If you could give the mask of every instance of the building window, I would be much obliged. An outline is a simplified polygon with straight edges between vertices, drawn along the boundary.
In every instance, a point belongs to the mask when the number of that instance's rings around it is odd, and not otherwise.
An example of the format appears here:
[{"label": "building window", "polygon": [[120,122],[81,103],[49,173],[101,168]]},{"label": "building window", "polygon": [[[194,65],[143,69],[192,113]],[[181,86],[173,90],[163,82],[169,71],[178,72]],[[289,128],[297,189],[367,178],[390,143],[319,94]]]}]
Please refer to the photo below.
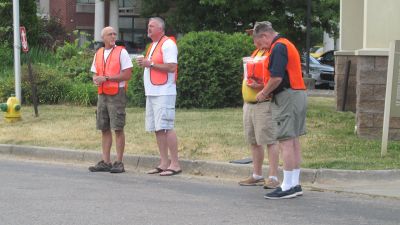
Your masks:
[{"label": "building window", "polygon": [[134,7],[135,5],[135,1],[133,0],[119,0],[119,6],[124,8],[125,7]]},{"label": "building window", "polygon": [[141,18],[137,18],[130,16],[126,17],[119,17],[119,32],[120,34],[119,39],[123,41],[128,52],[131,53],[135,53],[142,54],[145,49],[147,35],[146,28],[146,20]]},{"label": "building window", "polygon": [[95,0],[77,0],[77,3],[80,4],[94,4],[95,2]]}]

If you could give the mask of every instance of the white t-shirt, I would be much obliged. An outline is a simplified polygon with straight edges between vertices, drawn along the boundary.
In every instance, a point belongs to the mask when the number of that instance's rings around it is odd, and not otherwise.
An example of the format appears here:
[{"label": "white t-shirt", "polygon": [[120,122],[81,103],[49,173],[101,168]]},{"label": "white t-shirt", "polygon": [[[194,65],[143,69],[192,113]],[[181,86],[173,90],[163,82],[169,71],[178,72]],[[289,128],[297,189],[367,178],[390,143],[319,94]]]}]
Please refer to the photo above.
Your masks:
[{"label": "white t-shirt", "polygon": [[[168,80],[166,84],[162,85],[153,85],[150,80],[150,68],[146,67],[144,70],[144,79],[145,95],[148,96],[172,95],[177,95],[176,88],[175,77],[175,73],[168,73]],[[176,44],[170,39],[169,39],[164,42],[162,46],[163,58],[164,63],[177,63],[178,51]],[[158,42],[152,44],[152,48],[149,53],[148,60],[153,52]]]},{"label": "white t-shirt", "polygon": [[[126,69],[128,68],[132,68],[133,66],[131,59],[129,56],[128,51],[127,53],[126,49],[122,49],[120,56],[121,70],[121,71]],[[112,48],[110,49],[105,49],[104,52],[104,61],[105,63],[108,57],[111,52]],[[96,73],[97,73],[96,66],[95,68],[95,63],[96,55],[95,55],[93,60],[91,68],[91,72]],[[125,85],[125,81],[121,81],[120,83],[119,81],[119,87],[124,87]]]}]

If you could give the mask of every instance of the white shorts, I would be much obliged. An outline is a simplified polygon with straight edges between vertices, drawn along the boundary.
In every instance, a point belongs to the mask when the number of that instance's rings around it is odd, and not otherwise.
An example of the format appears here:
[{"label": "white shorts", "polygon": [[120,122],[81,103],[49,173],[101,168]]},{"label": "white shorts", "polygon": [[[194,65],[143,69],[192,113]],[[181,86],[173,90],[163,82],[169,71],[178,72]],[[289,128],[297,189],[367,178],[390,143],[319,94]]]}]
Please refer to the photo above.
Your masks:
[{"label": "white shorts", "polygon": [[146,131],[151,132],[163,130],[171,130],[174,128],[175,114],[175,109],[176,95],[167,95],[163,96],[146,96],[146,106],[145,127]]}]

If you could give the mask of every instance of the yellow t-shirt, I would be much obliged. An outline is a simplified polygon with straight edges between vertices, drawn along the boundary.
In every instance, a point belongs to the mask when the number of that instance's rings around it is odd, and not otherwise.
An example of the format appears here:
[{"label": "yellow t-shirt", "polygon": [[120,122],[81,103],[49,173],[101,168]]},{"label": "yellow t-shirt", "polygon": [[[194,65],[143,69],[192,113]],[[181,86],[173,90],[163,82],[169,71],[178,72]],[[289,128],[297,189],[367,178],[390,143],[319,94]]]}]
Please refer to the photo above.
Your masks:
[{"label": "yellow t-shirt", "polygon": [[[257,101],[256,98],[258,91],[252,88],[247,85],[247,79],[245,76],[242,83],[242,94],[244,102],[255,102]],[[263,56],[264,52],[263,50],[259,50],[256,55],[260,57]]]}]

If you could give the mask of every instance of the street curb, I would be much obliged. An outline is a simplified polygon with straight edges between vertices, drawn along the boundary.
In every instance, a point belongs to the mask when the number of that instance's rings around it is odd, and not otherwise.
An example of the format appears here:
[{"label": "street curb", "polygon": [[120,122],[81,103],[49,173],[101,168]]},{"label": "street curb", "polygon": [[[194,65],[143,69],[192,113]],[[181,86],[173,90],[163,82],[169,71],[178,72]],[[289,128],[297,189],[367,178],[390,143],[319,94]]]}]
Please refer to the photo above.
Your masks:
[{"label": "street curb", "polygon": [[367,181],[372,179],[376,181],[388,180],[388,176],[392,180],[400,179],[400,170],[397,169],[393,170],[347,170],[327,169],[318,169],[316,176],[317,177],[316,182],[336,180],[337,181],[345,181],[352,180],[363,181]]},{"label": "street curb", "polygon": [[[33,159],[37,159],[59,161],[74,161],[95,163],[101,159],[101,153],[87,150],[71,150],[59,148],[43,147],[16,145],[0,144],[0,154],[5,155],[10,155],[20,157],[25,157]],[[394,179],[400,179],[400,170],[347,170],[325,169],[313,169],[301,168],[301,182],[308,184],[321,183],[333,181],[352,181],[377,180]],[[252,164],[235,164],[220,162],[215,162],[200,160],[180,160],[181,166],[185,174],[200,176],[204,176],[229,179],[239,179],[244,178],[250,175],[252,171]],[[124,157],[124,163],[127,169],[133,169],[141,171],[147,170],[155,167],[159,162],[159,157],[151,156],[141,156],[126,154]],[[268,166],[263,166],[263,173],[267,174],[268,170]],[[283,173],[279,167],[279,178],[282,179],[281,174]]]}]

